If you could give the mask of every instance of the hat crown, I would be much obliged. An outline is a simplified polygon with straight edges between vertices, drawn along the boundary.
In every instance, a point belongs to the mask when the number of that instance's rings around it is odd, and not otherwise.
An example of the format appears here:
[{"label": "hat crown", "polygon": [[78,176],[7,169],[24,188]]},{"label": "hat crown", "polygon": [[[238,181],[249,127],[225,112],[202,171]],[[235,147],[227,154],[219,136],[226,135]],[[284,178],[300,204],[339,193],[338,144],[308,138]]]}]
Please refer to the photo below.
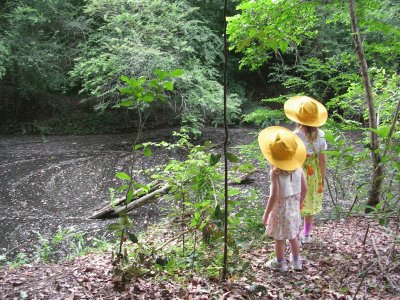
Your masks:
[{"label": "hat crown", "polygon": [[318,117],[318,108],[317,104],[312,101],[308,100],[306,100],[302,102],[299,107],[298,113],[297,113],[299,120],[304,121],[313,121],[317,119]]},{"label": "hat crown", "polygon": [[271,152],[272,155],[274,159],[279,161],[290,160],[292,159],[296,152],[298,145],[295,139],[291,136],[283,135],[278,133],[276,136],[275,141],[271,142],[270,146]]}]

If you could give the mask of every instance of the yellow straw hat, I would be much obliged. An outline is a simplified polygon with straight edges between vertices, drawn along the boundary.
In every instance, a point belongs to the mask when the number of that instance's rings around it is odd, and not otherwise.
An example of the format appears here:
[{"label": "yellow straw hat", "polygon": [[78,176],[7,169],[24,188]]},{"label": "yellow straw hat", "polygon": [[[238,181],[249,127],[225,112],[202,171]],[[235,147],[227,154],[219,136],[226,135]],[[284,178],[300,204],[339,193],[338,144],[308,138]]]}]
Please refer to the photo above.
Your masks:
[{"label": "yellow straw hat", "polygon": [[291,120],[297,123],[309,126],[316,127],[322,126],[326,121],[328,117],[328,113],[326,109],[323,104],[312,98],[307,96],[294,96],[287,100],[284,105],[284,110],[287,117]]},{"label": "yellow straw hat", "polygon": [[291,131],[283,127],[277,126],[271,126],[261,131],[258,136],[259,145],[264,156],[271,164],[283,170],[290,171],[295,170],[300,167],[301,167],[306,158],[306,149],[304,144],[298,136]]}]

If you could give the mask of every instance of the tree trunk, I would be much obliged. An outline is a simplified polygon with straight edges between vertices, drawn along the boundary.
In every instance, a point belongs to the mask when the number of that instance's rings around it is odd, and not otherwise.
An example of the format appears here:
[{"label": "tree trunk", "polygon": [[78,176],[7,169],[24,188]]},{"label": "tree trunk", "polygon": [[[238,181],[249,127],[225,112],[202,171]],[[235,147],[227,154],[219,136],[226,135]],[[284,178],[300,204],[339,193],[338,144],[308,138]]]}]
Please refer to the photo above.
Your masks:
[{"label": "tree trunk", "polygon": [[[365,91],[366,101],[368,106],[369,118],[369,127],[377,130],[377,122],[375,108],[373,98],[372,88],[369,76],[367,63],[365,58],[356,16],[355,5],[355,0],[349,0],[349,11],[351,22],[351,26],[355,47],[355,51],[359,61],[361,75],[363,80]],[[380,190],[382,185],[383,166],[380,164],[381,160],[381,155],[375,151],[379,149],[379,144],[378,135],[372,131],[370,133],[370,141],[371,153],[373,164],[371,187],[368,200],[366,205],[375,206],[379,203]],[[367,207],[365,211],[370,213],[371,209]]]}]

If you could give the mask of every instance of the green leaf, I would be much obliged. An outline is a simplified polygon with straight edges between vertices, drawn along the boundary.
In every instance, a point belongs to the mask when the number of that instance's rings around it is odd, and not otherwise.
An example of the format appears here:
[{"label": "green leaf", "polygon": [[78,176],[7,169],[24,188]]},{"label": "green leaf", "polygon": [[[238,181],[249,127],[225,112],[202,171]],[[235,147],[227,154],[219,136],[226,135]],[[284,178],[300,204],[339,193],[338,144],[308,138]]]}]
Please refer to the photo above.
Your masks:
[{"label": "green leaf", "polygon": [[242,51],[242,50],[250,45],[252,39],[251,38],[248,38],[244,39],[237,43],[237,49],[239,52]]},{"label": "green leaf", "polygon": [[126,204],[129,204],[133,198],[134,194],[132,190],[129,190],[126,195]]},{"label": "green leaf", "polygon": [[145,147],[144,150],[144,154],[147,158],[148,157],[152,155],[152,152],[150,148],[149,147]]},{"label": "green leaf", "polygon": [[120,224],[124,227],[122,228],[127,228],[132,226],[133,223],[131,219],[125,214],[126,215],[121,216],[120,219]]},{"label": "green leaf", "polygon": [[146,193],[148,193],[150,189],[149,186],[145,185],[146,184],[135,183],[134,186],[134,188],[139,190],[140,189],[144,191]]},{"label": "green leaf", "polygon": [[226,152],[225,155],[228,160],[232,162],[237,162],[239,161],[238,157],[233,154],[229,152]]},{"label": "green leaf", "polygon": [[387,225],[387,219],[383,218],[379,218],[379,224],[382,226]]},{"label": "green leaf", "polygon": [[121,192],[127,189],[128,187],[129,189],[129,185],[124,185],[120,186],[117,190],[119,192]]},{"label": "green leaf", "polygon": [[118,179],[131,181],[131,178],[127,173],[123,172],[118,172],[117,171],[116,176]]},{"label": "green leaf", "polygon": [[123,76],[120,76],[120,80],[124,82],[129,83],[129,77],[125,75],[121,75]]},{"label": "green leaf", "polygon": [[138,243],[138,239],[136,235],[132,233],[130,233],[128,234],[129,240],[133,243]]},{"label": "green leaf", "polygon": [[221,218],[221,209],[219,204],[217,204],[215,208],[214,213],[215,217],[219,219]]},{"label": "green leaf", "polygon": [[340,155],[340,151],[334,150],[323,150],[325,151],[320,151],[325,154],[330,155],[337,157],[341,156]]},{"label": "green leaf", "polygon": [[279,48],[280,48],[282,52],[286,52],[286,51],[288,47],[288,43],[286,41],[282,40],[280,40],[279,43]]},{"label": "green leaf", "polygon": [[367,128],[371,131],[375,133],[381,137],[383,138],[387,138],[389,134],[391,127],[390,125],[385,125],[387,126],[381,126],[377,129],[371,128]]},{"label": "green leaf", "polygon": [[252,29],[251,27],[248,33],[248,36],[253,37],[254,37],[257,32],[257,29],[253,27]]},{"label": "green leaf", "polygon": [[334,144],[335,142],[335,136],[328,132],[328,133],[325,134],[325,139],[326,139],[328,143]]},{"label": "green leaf", "polygon": [[120,93],[126,95],[126,94],[130,95],[133,94],[132,89],[125,87],[119,87],[118,89]]},{"label": "green leaf", "polygon": [[116,223],[111,223],[113,224],[109,224],[107,227],[108,230],[111,231],[119,231],[124,229],[124,226],[122,224]]},{"label": "green leaf", "polygon": [[123,101],[118,104],[121,106],[126,107],[133,106],[134,103],[133,100],[125,100],[127,101]]},{"label": "green leaf", "polygon": [[143,85],[143,83],[147,81],[146,77],[142,76],[137,79],[135,79],[133,78],[129,79],[128,83],[131,88],[134,89],[142,85]]},{"label": "green leaf", "polygon": [[171,77],[176,77],[181,76],[185,73],[184,72],[182,69],[176,69],[168,73],[168,76]]},{"label": "green leaf", "polygon": [[150,80],[148,85],[151,89],[153,87],[158,88],[160,86],[157,80],[153,79],[154,80]]},{"label": "green leaf", "polygon": [[172,91],[174,87],[173,83],[169,81],[167,81],[163,83],[163,85],[167,90]]},{"label": "green leaf", "polygon": [[154,69],[154,74],[157,76],[160,81],[164,80],[166,76],[167,78],[168,74],[166,71],[157,69],[155,71]]},{"label": "green leaf", "polygon": [[212,166],[216,165],[219,161],[221,157],[221,154],[210,154],[209,162],[210,166]]},{"label": "green leaf", "polygon": [[154,93],[149,91],[148,90],[142,98],[143,101],[147,103],[152,103],[154,101],[155,97]]}]

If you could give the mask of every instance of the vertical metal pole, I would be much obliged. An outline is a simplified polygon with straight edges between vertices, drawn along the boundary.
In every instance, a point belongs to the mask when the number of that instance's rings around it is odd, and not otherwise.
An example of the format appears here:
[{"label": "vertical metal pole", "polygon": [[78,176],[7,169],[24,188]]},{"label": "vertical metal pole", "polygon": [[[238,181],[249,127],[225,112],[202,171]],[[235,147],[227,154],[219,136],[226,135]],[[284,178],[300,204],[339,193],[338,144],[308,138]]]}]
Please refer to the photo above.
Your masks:
[{"label": "vertical metal pole", "polygon": [[[223,71],[224,88],[223,93],[224,91],[224,124],[225,136],[223,148],[224,154],[228,153],[227,152],[228,139],[227,114],[227,65],[228,61],[227,42],[227,22],[226,18],[227,12],[227,0],[224,0],[224,73]],[[224,187],[224,242],[223,265],[223,280],[226,280],[227,274],[227,267],[228,245],[228,163],[226,155],[224,155],[224,180],[225,178]]]}]

